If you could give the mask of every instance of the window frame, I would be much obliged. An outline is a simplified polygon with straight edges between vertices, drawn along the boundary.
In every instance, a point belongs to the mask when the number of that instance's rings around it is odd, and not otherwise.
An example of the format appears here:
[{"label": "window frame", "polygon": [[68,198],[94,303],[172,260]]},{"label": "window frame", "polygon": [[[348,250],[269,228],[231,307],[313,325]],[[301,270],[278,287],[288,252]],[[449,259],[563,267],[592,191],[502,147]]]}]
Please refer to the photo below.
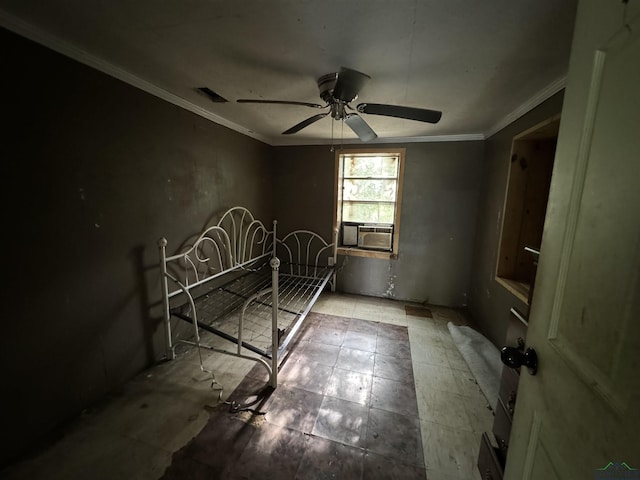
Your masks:
[{"label": "window frame", "polygon": [[[400,235],[401,208],[402,204],[405,157],[406,149],[401,147],[389,148],[377,148],[353,149],[349,148],[343,149],[336,149],[335,153],[334,172],[334,201],[333,230],[335,233],[336,242],[338,242],[337,251],[338,255],[348,255],[373,258],[387,259],[391,258],[396,259],[398,255]],[[396,198],[394,209],[393,236],[392,251],[386,251],[359,248],[356,246],[342,246],[340,243],[340,230],[342,222],[341,215],[342,206],[341,169],[341,157],[351,155],[383,155],[390,154],[398,156],[398,168]]]}]

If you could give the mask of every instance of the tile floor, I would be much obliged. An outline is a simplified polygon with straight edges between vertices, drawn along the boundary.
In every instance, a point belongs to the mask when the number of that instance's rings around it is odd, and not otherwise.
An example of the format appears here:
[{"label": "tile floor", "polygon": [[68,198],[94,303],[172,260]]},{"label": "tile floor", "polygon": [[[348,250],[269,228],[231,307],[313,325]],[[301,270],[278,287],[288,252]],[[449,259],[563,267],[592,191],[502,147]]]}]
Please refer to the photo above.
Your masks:
[{"label": "tile floor", "polygon": [[[466,324],[466,319],[453,309],[430,307],[434,318],[406,316],[403,303],[353,295],[325,294],[320,298],[299,337],[299,342],[281,372],[279,387],[251,412],[230,413],[228,405],[218,403],[218,392],[210,389],[211,377],[200,371],[197,351],[189,349],[176,361],[164,363],[145,371],[64,429],[58,440],[0,474],[3,479],[212,478],[317,478],[374,479],[381,478],[467,480],[480,478],[475,467],[481,431],[491,430],[493,415],[447,331],[447,323]],[[242,401],[265,385],[263,370],[253,362],[219,354],[203,353],[204,364],[225,388],[222,399]],[[206,340],[226,348],[230,344],[214,337]]]}]

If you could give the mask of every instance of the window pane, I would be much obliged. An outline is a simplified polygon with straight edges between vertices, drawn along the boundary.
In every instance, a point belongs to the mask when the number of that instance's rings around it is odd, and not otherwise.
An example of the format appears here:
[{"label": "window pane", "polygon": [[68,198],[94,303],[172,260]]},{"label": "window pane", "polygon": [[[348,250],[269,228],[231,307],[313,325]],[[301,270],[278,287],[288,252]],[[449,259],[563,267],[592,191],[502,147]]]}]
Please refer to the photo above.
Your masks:
[{"label": "window pane", "polygon": [[393,178],[397,177],[398,159],[396,156],[389,157],[371,156],[373,157],[360,156],[356,157],[345,157],[345,164],[344,177],[384,177]]},{"label": "window pane", "polygon": [[372,203],[350,202],[343,202],[343,221],[367,223],[393,223],[394,219],[394,203]]},{"label": "window pane", "polygon": [[381,201],[395,202],[396,198],[396,180],[384,180],[378,179],[374,180],[356,179],[344,179],[343,200],[358,200]]},{"label": "window pane", "polygon": [[379,213],[380,223],[394,223],[395,204],[379,204]]},{"label": "window pane", "polygon": [[392,177],[396,178],[398,174],[398,157],[384,157],[381,163],[381,176],[388,177]]}]

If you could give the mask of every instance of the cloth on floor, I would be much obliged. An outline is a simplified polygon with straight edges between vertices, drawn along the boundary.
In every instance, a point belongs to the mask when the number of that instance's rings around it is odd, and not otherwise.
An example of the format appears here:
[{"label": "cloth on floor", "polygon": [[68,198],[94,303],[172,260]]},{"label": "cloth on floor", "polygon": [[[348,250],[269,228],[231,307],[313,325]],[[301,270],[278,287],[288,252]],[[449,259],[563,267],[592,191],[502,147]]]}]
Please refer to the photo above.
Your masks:
[{"label": "cloth on floor", "polygon": [[464,326],[457,326],[449,321],[448,328],[455,344],[469,367],[479,386],[492,408],[496,408],[502,367],[499,350],[484,336],[470,327]]}]

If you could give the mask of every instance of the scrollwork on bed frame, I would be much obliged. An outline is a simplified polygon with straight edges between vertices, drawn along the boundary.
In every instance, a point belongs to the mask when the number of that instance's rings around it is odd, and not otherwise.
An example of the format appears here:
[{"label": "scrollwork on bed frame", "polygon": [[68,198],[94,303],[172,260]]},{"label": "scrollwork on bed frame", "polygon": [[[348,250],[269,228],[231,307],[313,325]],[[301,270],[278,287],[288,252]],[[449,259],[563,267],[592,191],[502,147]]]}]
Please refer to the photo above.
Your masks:
[{"label": "scrollwork on bed frame", "polygon": [[334,265],[336,260],[335,243],[328,244],[320,235],[308,230],[297,230],[288,234],[281,239],[277,239],[279,257],[282,263],[281,269],[290,275],[294,276],[311,277],[316,278],[318,275],[318,270]]},{"label": "scrollwork on bed frame", "polygon": [[[272,251],[274,231],[268,231],[262,222],[256,220],[250,212],[244,207],[235,207],[225,212],[216,225],[206,228],[193,243],[190,247],[180,253],[165,258],[165,262],[172,277],[178,278],[187,288],[191,289],[233,269],[246,267],[257,260],[267,257]],[[170,297],[179,293],[179,289],[169,292]]]}]

